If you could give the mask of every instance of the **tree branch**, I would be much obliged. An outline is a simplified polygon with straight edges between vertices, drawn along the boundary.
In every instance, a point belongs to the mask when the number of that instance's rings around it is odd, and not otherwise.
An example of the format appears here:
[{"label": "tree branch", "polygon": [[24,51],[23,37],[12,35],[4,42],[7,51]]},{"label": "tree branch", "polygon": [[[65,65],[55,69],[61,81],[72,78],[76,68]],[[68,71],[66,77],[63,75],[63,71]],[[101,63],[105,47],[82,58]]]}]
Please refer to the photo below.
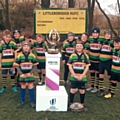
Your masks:
[{"label": "tree branch", "polygon": [[[92,4],[91,8],[92,12],[94,11],[95,4],[95,0],[92,0]],[[92,13],[92,14],[93,14],[93,13]]]},{"label": "tree branch", "polygon": [[113,28],[111,22],[109,18],[102,8],[101,7],[99,2],[97,1],[99,0],[96,0],[96,2],[101,12],[103,13],[107,20],[110,28],[114,35],[117,36],[117,34]]},{"label": "tree branch", "polygon": [[120,5],[119,0],[117,0],[118,10],[120,15]]},{"label": "tree branch", "polygon": [[0,0],[0,3],[4,11],[4,13],[6,13],[6,9],[4,4],[3,4],[2,0]]}]

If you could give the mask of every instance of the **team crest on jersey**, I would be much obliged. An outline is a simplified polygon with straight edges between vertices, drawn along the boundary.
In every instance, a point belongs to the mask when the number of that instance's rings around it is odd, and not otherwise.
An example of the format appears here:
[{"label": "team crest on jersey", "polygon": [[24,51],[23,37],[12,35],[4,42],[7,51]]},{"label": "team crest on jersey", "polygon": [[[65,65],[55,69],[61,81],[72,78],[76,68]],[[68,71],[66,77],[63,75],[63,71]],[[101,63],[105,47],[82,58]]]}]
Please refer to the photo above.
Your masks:
[{"label": "team crest on jersey", "polygon": [[9,49],[5,50],[3,50],[3,56],[12,56],[13,55],[13,51]]},{"label": "team crest on jersey", "polygon": [[39,53],[45,53],[45,49],[43,48],[36,48],[36,52]]},{"label": "team crest on jersey", "polygon": [[90,47],[92,50],[100,50],[100,45],[98,44],[91,44]]},{"label": "team crest on jersey", "polygon": [[113,62],[118,63],[120,62],[120,58],[115,56],[113,56]]},{"label": "team crest on jersey", "polygon": [[21,60],[22,63],[26,61],[25,60]]},{"label": "team crest on jersey", "polygon": [[30,63],[26,64],[22,64],[21,67],[23,70],[26,69],[32,69],[32,64],[28,64]]},{"label": "team crest on jersey", "polygon": [[73,63],[73,68],[76,69],[84,69],[84,64],[79,64],[75,63],[74,65]]},{"label": "team crest on jersey", "polygon": [[72,48],[68,47],[70,48],[66,48],[66,52],[69,53],[73,53],[75,49],[71,47]]},{"label": "team crest on jersey", "polygon": [[82,62],[85,62],[85,60],[82,60]]},{"label": "team crest on jersey", "polygon": [[109,52],[111,51],[111,47],[109,46],[104,46],[106,45],[102,46],[102,50],[100,51],[104,51]]},{"label": "team crest on jersey", "polygon": [[7,48],[3,47],[3,51],[4,50]]}]

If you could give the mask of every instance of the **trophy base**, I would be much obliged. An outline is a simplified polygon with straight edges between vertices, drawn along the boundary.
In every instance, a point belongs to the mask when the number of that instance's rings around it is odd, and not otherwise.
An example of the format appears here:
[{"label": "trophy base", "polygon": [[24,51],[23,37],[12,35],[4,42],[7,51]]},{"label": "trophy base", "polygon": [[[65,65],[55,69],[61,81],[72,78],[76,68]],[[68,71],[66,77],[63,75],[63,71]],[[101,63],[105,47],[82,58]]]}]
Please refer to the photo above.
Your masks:
[{"label": "trophy base", "polygon": [[59,50],[57,49],[48,49],[48,54],[58,54]]}]

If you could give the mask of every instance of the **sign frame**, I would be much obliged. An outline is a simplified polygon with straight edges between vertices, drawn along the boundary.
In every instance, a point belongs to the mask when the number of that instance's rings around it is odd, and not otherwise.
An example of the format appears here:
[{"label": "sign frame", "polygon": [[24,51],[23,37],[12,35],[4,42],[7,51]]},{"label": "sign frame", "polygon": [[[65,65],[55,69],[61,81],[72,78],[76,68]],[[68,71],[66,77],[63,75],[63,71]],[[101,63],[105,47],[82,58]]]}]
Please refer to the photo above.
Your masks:
[{"label": "sign frame", "polygon": [[[86,17],[85,24],[86,24],[85,28],[85,32],[89,31],[88,30],[88,8],[78,8],[80,9],[74,8],[66,8],[68,9],[60,8],[38,8],[34,9],[33,18],[34,16],[34,35],[38,34],[36,32],[36,10],[85,10],[86,12]],[[75,35],[80,35],[83,33],[75,33]],[[64,36],[68,35],[65,33],[63,34],[59,34]],[[45,35],[49,33],[44,33],[46,34],[41,34],[45,36]],[[70,30],[73,32],[75,31]],[[58,29],[58,31],[59,31],[59,30]],[[48,32],[49,32],[49,31],[48,30]],[[69,32],[69,31],[68,30],[68,32]]]}]

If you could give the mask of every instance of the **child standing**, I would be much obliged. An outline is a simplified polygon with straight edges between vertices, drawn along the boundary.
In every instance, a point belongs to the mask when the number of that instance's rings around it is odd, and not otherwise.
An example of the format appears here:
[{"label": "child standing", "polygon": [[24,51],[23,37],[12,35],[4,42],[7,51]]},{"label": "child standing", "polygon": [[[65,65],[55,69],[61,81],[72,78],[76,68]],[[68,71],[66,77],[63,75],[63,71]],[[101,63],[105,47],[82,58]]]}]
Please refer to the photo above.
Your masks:
[{"label": "child standing", "polygon": [[[90,91],[93,93],[97,92],[98,91],[99,81],[99,57],[101,49],[102,41],[103,43],[104,38],[100,38],[100,29],[96,27],[92,29],[92,38],[91,36],[88,40],[89,44],[89,56],[91,65],[90,68],[90,74],[91,78],[90,83],[91,81],[91,87],[90,87],[85,90]],[[95,85],[96,82],[96,87]]]},{"label": "child standing", "polygon": [[75,37],[74,33],[70,32],[68,34],[68,40],[63,44],[62,53],[62,62],[64,65],[64,78],[65,86],[67,81],[69,70],[69,69],[67,65],[68,60],[71,54],[74,53],[75,49],[76,42],[74,37]]},{"label": "child standing", "polygon": [[37,66],[38,70],[39,79],[38,84],[42,85],[43,84],[45,83],[45,72],[46,74],[45,69],[45,53],[48,49],[48,47],[44,41],[44,37],[40,34],[36,35],[36,41],[34,41],[34,45],[37,57],[37,59],[39,63]]},{"label": "child standing", "polygon": [[[113,33],[109,30],[107,30],[104,32],[104,36],[105,40],[103,41],[100,55],[99,71],[99,88],[98,97],[100,97],[104,95],[103,87],[104,83],[104,74],[105,70],[106,70],[109,77],[110,79],[111,72],[112,58],[112,54],[113,44],[113,40],[111,40],[112,34]],[[109,87],[111,85],[111,81],[109,79]],[[109,90],[110,92],[110,89]]]},{"label": "child standing", "polygon": [[74,96],[76,92],[76,89],[79,89],[80,99],[80,103],[84,105],[85,95],[85,83],[87,82],[86,73],[88,72],[90,64],[89,59],[87,55],[87,54],[84,53],[84,45],[81,41],[77,41],[75,48],[75,52],[72,54],[71,55],[69,59],[67,64],[69,67],[69,68],[71,75],[70,80],[71,84],[70,93],[70,104],[73,103],[74,99]]},{"label": "child standing", "polygon": [[33,74],[35,69],[35,67],[38,63],[37,64],[37,60],[34,54],[30,52],[31,48],[30,49],[30,44],[28,42],[24,41],[22,44],[22,51],[17,57],[15,62],[14,63],[14,67],[17,67],[17,69],[20,74],[20,76],[19,81],[21,86],[20,93],[20,103],[17,105],[19,106],[24,104],[25,98],[25,94],[26,88],[28,85],[30,99],[31,105],[34,109],[35,107],[34,92],[34,78]]},{"label": "child standing", "polygon": [[11,32],[9,30],[5,30],[3,33],[3,39],[5,39],[1,41],[0,50],[0,67],[2,70],[2,86],[3,86],[0,90],[0,94],[4,93],[6,90],[7,75],[9,71],[9,73],[11,78],[12,88],[12,89],[14,92],[18,92],[17,88],[15,86],[15,77],[13,72],[12,71],[13,63],[15,59],[16,55],[15,50],[17,50],[17,48],[16,43],[12,41],[12,39]]},{"label": "child standing", "polygon": [[108,91],[104,97],[106,98],[110,98],[115,97],[115,92],[117,84],[117,82],[120,82],[120,37],[118,37],[114,39],[114,47],[113,52],[112,63],[111,72],[111,76],[110,81],[111,79],[111,85],[109,86],[109,90]]},{"label": "child standing", "polygon": [[[21,36],[21,32],[18,30],[14,30],[13,33],[13,41],[16,43],[17,47],[17,51],[16,49],[17,55],[21,52],[21,46],[23,45],[21,45],[24,40],[24,38],[20,38]],[[19,82],[19,74],[17,73],[17,69],[15,69],[15,73],[14,76],[15,74],[16,86],[19,87],[20,87]]]}]

